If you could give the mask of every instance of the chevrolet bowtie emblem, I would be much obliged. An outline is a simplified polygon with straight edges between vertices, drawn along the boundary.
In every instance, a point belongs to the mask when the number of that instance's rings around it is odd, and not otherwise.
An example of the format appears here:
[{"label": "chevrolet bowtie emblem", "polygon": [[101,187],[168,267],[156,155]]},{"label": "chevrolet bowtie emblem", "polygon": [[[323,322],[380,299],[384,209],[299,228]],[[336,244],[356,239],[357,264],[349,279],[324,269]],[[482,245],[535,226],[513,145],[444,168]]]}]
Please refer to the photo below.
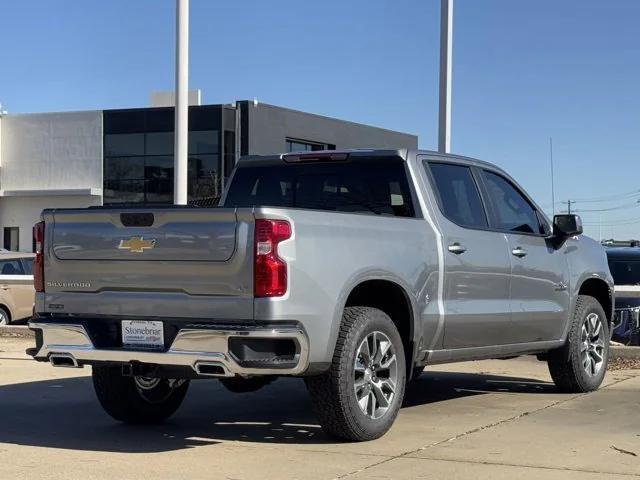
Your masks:
[{"label": "chevrolet bowtie emblem", "polygon": [[155,248],[156,240],[146,240],[142,237],[135,237],[125,240],[121,240],[118,246],[118,249],[127,250],[133,253],[142,253],[146,250]]}]

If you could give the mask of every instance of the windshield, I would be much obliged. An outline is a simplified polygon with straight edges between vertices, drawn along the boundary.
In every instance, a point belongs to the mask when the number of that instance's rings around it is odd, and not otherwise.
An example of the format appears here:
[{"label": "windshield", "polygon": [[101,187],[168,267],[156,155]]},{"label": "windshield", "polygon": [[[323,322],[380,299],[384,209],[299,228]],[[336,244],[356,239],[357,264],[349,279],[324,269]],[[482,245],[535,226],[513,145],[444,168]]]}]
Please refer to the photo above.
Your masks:
[{"label": "windshield", "polygon": [[624,261],[617,260],[609,262],[610,270],[616,285],[640,285],[640,261]]},{"label": "windshield", "polygon": [[224,203],[224,207],[245,207],[262,206],[289,207],[406,217],[414,217],[414,209],[404,163],[400,159],[386,158],[360,159],[344,162],[326,162],[239,167],[234,175]]}]

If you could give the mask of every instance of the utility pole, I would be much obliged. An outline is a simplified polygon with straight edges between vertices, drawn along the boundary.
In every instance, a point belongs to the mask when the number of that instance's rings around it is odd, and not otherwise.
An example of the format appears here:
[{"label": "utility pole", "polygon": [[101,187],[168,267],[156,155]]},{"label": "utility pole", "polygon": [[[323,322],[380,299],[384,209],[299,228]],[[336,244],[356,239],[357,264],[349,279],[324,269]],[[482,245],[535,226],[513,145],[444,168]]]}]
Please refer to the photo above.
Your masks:
[{"label": "utility pole", "polygon": [[187,205],[188,177],[188,74],[189,34],[189,0],[176,0],[176,54],[175,77],[175,107],[174,160],[174,205]]},{"label": "utility pole", "polygon": [[602,214],[600,211],[599,216],[599,222],[598,220],[599,228],[599,240],[600,244],[602,241]]},{"label": "utility pole", "polygon": [[452,53],[453,11],[453,0],[441,0],[440,44],[440,61],[439,84],[439,110],[438,151],[441,153],[449,153],[451,145],[451,117]]},{"label": "utility pole", "polygon": [[555,215],[555,197],[554,178],[554,174],[553,151],[553,144],[552,137],[549,138],[550,152],[550,156],[551,178],[551,186],[552,208],[552,214]]},{"label": "utility pole", "polygon": [[571,202],[572,204],[571,200],[568,200],[567,202],[568,210],[568,214],[571,214]]}]

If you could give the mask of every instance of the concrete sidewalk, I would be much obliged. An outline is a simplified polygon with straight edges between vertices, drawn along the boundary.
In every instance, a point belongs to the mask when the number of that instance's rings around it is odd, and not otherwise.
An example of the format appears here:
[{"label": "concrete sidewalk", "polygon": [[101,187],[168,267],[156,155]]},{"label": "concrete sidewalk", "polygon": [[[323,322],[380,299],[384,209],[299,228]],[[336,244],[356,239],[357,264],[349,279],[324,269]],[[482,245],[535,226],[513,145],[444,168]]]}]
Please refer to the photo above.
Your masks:
[{"label": "concrete sidewalk", "polygon": [[357,444],[337,443],[323,435],[313,416],[302,380],[280,379],[258,393],[235,395],[227,392],[217,381],[193,381],[187,399],[176,415],[166,425],[131,427],[114,422],[102,412],[93,394],[89,370],[58,369],[26,359],[23,352],[30,343],[27,339],[0,338],[0,478],[131,479],[145,477],[157,479],[307,479],[358,478],[425,479],[501,479],[528,478],[567,479],[640,478],[640,371],[609,371],[604,389],[588,395],[563,395],[555,393],[545,366],[530,357],[507,361],[487,361],[441,366],[429,369],[409,388],[403,410],[391,432],[378,441]]}]

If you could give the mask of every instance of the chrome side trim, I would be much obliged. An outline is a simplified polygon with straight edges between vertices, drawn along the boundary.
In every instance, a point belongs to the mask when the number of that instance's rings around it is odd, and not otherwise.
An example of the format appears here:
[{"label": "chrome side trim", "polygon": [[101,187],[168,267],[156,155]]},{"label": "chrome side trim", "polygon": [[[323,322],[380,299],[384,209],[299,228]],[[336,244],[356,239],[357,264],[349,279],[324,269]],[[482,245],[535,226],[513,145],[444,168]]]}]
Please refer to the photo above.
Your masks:
[{"label": "chrome side trim", "polygon": [[[198,373],[197,365],[220,365],[226,373],[220,376],[249,375],[298,375],[308,368],[309,344],[306,333],[300,327],[258,327],[251,329],[244,328],[240,330],[230,329],[184,329],[179,331],[167,352],[117,349],[96,349],[83,325],[67,324],[39,323],[38,321],[29,323],[30,328],[42,330],[43,345],[33,358],[50,361],[51,356],[70,358],[81,367],[84,363],[101,362],[130,363],[134,361],[169,366],[188,366]],[[245,368],[238,363],[228,349],[228,341],[229,337],[244,337],[274,339],[292,339],[297,343],[296,366],[288,368]]]},{"label": "chrome side trim", "polygon": [[429,350],[425,351],[427,365],[464,361],[500,358],[515,355],[522,355],[547,351],[564,345],[565,340],[556,340],[552,341],[545,341],[526,343],[499,345],[493,346],[435,350]]}]

